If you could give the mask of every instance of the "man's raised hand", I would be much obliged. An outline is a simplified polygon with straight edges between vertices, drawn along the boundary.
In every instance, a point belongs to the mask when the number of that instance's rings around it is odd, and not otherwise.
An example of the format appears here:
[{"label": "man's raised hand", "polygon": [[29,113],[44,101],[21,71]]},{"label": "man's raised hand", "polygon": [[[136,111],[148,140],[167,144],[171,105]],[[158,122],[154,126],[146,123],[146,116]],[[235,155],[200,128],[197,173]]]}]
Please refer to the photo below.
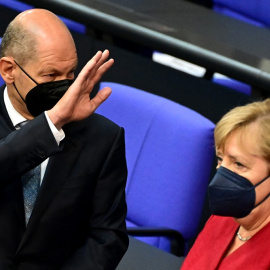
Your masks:
[{"label": "man's raised hand", "polygon": [[111,90],[108,86],[99,91],[94,98],[90,99],[90,95],[93,89],[95,84],[99,81],[104,73],[113,65],[114,61],[113,59],[106,61],[109,55],[109,51],[106,50],[102,53],[101,51],[97,52],[95,56],[85,65],[74,82],[70,87],[65,94],[53,108],[47,112],[53,124],[59,129],[67,123],[74,121],[78,121],[86,118],[92,114],[99,106],[102,103],[106,100],[111,93]]}]

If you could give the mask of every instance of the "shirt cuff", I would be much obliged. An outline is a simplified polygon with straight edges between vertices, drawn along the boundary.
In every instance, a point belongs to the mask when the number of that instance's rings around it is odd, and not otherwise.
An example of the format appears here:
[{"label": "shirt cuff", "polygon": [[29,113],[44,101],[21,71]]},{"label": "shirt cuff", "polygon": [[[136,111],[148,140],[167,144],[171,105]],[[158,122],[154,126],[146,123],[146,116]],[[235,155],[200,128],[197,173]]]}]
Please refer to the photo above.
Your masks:
[{"label": "shirt cuff", "polygon": [[65,138],[65,134],[63,130],[63,129],[58,130],[54,125],[51,120],[47,114],[46,110],[45,113],[45,115],[48,122],[50,128],[53,134],[58,145],[59,145],[61,141]]}]

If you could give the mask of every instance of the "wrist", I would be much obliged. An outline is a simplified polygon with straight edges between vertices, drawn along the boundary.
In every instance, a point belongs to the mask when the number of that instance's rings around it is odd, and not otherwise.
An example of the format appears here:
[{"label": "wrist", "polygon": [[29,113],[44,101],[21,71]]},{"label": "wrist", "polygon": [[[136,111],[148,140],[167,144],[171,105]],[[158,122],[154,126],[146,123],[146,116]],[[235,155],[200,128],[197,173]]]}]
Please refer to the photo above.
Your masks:
[{"label": "wrist", "polygon": [[47,114],[54,126],[59,130],[68,122],[68,120],[64,118],[61,114],[62,113],[58,113],[53,107],[51,110],[47,111]]}]

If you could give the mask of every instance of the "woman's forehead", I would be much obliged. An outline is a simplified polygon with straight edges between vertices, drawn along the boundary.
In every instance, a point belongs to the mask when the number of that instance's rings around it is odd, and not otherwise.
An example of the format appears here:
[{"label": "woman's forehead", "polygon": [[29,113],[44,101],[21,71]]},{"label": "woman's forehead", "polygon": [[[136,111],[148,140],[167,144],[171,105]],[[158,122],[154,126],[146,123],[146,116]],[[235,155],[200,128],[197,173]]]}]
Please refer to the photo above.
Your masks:
[{"label": "woman's forehead", "polygon": [[219,151],[226,151],[232,144],[237,148],[244,153],[258,156],[261,155],[260,144],[260,139],[261,135],[259,127],[257,123],[252,123],[252,124],[239,128],[231,133],[225,140],[224,143],[223,149],[216,149]]}]

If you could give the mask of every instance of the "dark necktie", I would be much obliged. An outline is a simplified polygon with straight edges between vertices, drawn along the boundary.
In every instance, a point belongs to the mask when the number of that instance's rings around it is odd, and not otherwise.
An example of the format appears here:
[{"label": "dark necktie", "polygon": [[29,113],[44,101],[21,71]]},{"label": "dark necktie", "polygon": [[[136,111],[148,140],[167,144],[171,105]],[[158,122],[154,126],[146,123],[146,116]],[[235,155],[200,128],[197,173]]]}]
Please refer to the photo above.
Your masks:
[{"label": "dark necktie", "polygon": [[[40,188],[40,184],[41,166],[39,165],[33,169],[29,171],[24,175],[22,176],[23,190],[24,205],[25,213],[25,219],[26,225],[27,225],[33,209],[37,196],[38,192]],[[18,128],[20,128],[25,125],[28,121],[26,121],[19,124],[18,123]]]},{"label": "dark necktie", "polygon": [[41,172],[40,169],[40,165],[39,165],[25,174],[22,178],[23,188],[24,205],[25,213],[25,219],[26,225],[27,225],[33,209],[40,187],[40,176]]}]

